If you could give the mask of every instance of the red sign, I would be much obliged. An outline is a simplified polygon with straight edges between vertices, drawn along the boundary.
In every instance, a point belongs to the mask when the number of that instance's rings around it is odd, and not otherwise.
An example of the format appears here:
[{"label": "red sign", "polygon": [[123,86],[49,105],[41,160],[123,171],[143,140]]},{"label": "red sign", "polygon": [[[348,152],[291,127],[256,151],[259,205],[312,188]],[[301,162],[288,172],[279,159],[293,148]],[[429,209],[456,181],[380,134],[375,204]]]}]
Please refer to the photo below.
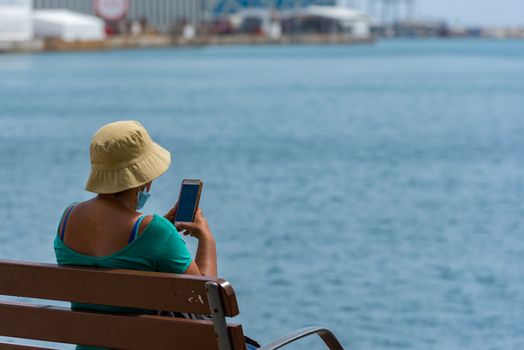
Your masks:
[{"label": "red sign", "polygon": [[106,20],[110,21],[114,21],[119,20],[123,18],[127,15],[129,8],[129,0],[94,0],[94,9],[96,14]]}]

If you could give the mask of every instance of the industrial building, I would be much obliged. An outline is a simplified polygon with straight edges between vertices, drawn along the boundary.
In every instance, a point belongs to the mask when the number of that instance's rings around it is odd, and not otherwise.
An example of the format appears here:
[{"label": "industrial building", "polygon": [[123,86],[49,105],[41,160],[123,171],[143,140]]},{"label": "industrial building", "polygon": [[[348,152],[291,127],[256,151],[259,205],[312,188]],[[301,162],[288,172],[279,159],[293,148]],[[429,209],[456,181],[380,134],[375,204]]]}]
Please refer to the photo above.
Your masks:
[{"label": "industrial building", "polygon": [[370,36],[371,18],[366,14],[357,10],[336,6],[308,6],[295,9],[284,10],[281,15],[282,31],[285,34],[303,33],[308,34],[342,34],[357,38],[366,38]]},{"label": "industrial building", "polygon": [[[199,25],[205,18],[207,0],[128,0],[129,5],[125,19],[132,22],[135,21],[145,22],[150,26],[161,32],[169,32],[176,26],[182,23],[189,23],[195,25]],[[73,11],[91,15],[95,15],[95,9],[94,2],[89,0],[33,0],[34,9],[67,9]]]},{"label": "industrial building", "polygon": [[232,21],[239,32],[253,34],[264,34],[272,38],[277,38],[283,35],[299,35],[303,34],[322,35],[343,35],[357,39],[366,38],[370,37],[371,19],[363,12],[347,8],[336,6],[308,6],[304,7],[292,8],[277,11],[266,8],[248,8],[230,16]]}]

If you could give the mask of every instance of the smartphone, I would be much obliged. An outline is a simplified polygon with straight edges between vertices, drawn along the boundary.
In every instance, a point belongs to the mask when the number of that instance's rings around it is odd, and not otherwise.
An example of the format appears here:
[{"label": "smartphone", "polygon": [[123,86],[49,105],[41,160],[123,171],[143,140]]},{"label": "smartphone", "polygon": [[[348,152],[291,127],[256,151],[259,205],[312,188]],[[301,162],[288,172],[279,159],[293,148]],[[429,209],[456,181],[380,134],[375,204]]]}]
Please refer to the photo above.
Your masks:
[{"label": "smartphone", "polygon": [[178,200],[178,206],[174,222],[193,222],[196,211],[198,208],[201,193],[203,186],[203,182],[198,179],[183,179]]}]

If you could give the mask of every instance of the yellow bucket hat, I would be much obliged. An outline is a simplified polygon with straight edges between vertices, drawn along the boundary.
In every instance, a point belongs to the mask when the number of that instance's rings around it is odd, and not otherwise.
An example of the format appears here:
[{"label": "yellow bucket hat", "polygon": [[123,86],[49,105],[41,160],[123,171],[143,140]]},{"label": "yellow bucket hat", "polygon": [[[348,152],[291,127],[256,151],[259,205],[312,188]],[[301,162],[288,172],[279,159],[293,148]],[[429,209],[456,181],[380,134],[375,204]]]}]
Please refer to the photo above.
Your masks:
[{"label": "yellow bucket hat", "polygon": [[91,192],[103,194],[115,193],[144,185],[163,174],[169,167],[171,160],[170,152],[153,141],[144,127],[138,121],[118,121],[103,126],[93,135],[90,147],[91,169],[85,189]]}]

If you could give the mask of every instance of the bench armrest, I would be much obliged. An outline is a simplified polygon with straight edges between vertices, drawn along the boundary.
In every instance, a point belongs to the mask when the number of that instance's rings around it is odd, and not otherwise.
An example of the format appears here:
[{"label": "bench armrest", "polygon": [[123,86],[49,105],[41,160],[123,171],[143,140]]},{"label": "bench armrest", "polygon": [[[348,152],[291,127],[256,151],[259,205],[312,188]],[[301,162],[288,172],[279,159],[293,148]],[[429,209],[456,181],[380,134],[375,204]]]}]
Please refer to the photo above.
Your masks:
[{"label": "bench armrest", "polygon": [[307,336],[315,334],[318,334],[330,350],[344,350],[341,344],[335,336],[331,331],[323,327],[318,327],[314,326],[301,329],[291,333],[283,337],[277,339],[259,348],[259,350],[273,350],[278,349]]}]

